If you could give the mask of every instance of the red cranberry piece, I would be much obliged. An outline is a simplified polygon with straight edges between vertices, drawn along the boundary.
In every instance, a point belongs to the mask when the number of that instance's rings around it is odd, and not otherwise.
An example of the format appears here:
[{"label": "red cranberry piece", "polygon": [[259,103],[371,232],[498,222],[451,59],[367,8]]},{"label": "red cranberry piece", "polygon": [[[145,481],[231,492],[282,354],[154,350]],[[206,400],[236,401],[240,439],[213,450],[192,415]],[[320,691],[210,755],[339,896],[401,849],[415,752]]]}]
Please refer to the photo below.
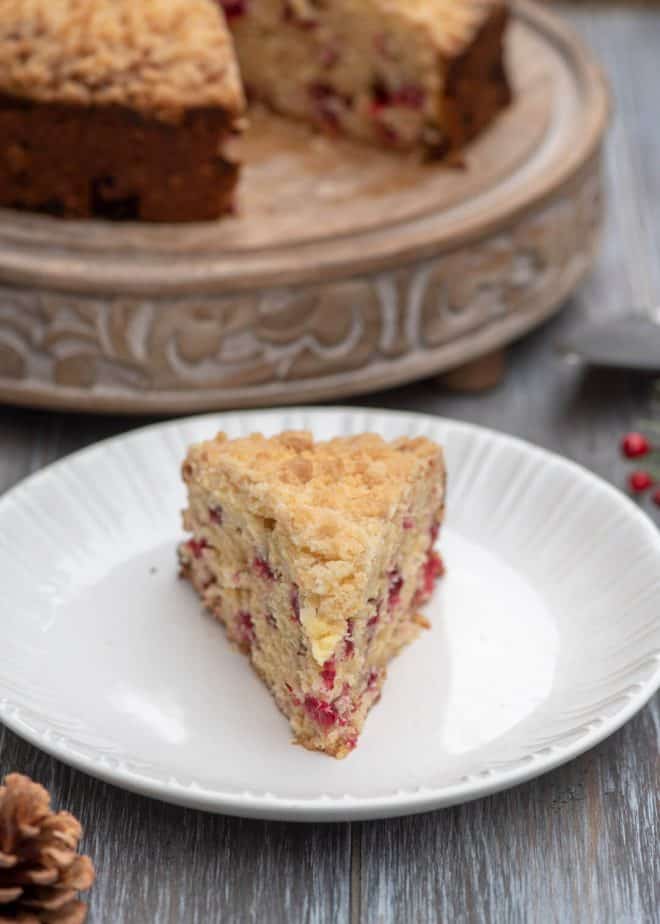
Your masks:
[{"label": "red cranberry piece", "polygon": [[430,552],[424,565],[423,582],[424,593],[430,596],[434,588],[436,580],[444,574],[444,565],[440,556],[434,552]]},{"label": "red cranberry piece", "polygon": [[[374,615],[368,620],[367,625],[367,629],[370,635],[373,635],[376,626],[380,620],[381,610],[381,602],[376,602],[376,611]],[[376,601],[369,601],[370,603],[374,603]]]},{"label": "red cranberry piece", "polygon": [[247,0],[220,0],[220,4],[224,11],[225,15],[228,20],[232,20],[241,17],[247,13]]},{"label": "red cranberry piece", "polygon": [[424,564],[421,570],[421,583],[415,595],[414,602],[414,606],[420,606],[429,600],[433,592],[437,579],[443,576],[445,572],[444,564],[441,557],[435,551],[430,551]]},{"label": "red cranberry piece", "polygon": [[389,90],[383,83],[377,82],[372,89],[372,103],[371,107],[372,115],[377,117],[383,109],[397,106],[415,109],[422,108],[425,100],[425,91],[420,87],[413,84],[405,85],[393,91]]},{"label": "red cranberry piece", "polygon": [[377,116],[383,108],[389,107],[392,103],[392,95],[386,86],[380,82],[376,82],[373,86],[371,92],[371,112],[373,116]]},{"label": "red cranberry piece", "polygon": [[345,739],[345,743],[347,747],[348,747],[352,750],[356,748],[358,741],[358,737],[356,734]]},{"label": "red cranberry piece", "polygon": [[334,659],[329,659],[323,666],[321,674],[326,690],[331,691],[333,689],[336,677],[336,665]]},{"label": "red cranberry piece", "polygon": [[378,680],[379,676],[379,672],[373,668],[369,674],[367,680],[367,689],[370,690],[374,688]]},{"label": "red cranberry piece", "polygon": [[187,544],[195,559],[200,559],[204,550],[208,548],[208,542],[203,538],[198,540],[194,539],[190,539]]},{"label": "red cranberry piece", "polygon": [[415,524],[415,519],[411,516],[405,516],[403,519],[403,530],[410,530],[414,528]]},{"label": "red cranberry piece", "polygon": [[402,86],[392,94],[392,104],[413,109],[419,109],[423,107],[425,100],[425,92],[422,87],[412,84]]},{"label": "red cranberry piece", "polygon": [[292,620],[298,623],[301,623],[300,610],[300,599],[298,586],[294,584],[291,591],[290,599],[292,611]]},{"label": "red cranberry piece", "polygon": [[304,703],[304,707],[308,715],[321,726],[328,728],[336,724],[338,720],[338,714],[336,708],[331,704],[323,701],[311,695],[306,695]]},{"label": "red cranberry piece", "polygon": [[399,570],[396,568],[391,570],[388,574],[389,583],[388,588],[388,605],[390,609],[393,609],[400,601],[401,592],[404,582]]},{"label": "red cranberry piece", "polygon": [[437,540],[440,528],[440,522],[434,522],[430,529],[430,533],[431,545],[433,545]]},{"label": "red cranberry piece", "polygon": [[239,611],[237,618],[239,629],[239,634],[242,642],[250,646],[256,639],[253,620],[251,614],[246,611]]},{"label": "red cranberry piece", "polygon": [[351,103],[343,97],[329,84],[321,83],[314,83],[309,88],[309,94],[313,102],[315,114],[318,122],[325,128],[334,134],[341,130],[341,116],[345,107]]},{"label": "red cranberry piece", "polygon": [[222,525],[223,519],[223,510],[221,506],[216,506],[209,509],[209,518],[211,522],[217,525]]},{"label": "red cranberry piece", "polygon": [[643,456],[649,452],[651,448],[649,441],[643,434],[636,432],[631,432],[624,437],[621,443],[621,450],[624,456],[631,459]]},{"label": "red cranberry piece", "polygon": [[354,620],[350,617],[347,621],[347,627],[344,639],[344,648],[343,659],[345,660],[350,658],[354,655],[355,646],[353,640],[352,640],[354,628]]},{"label": "red cranberry piece", "polygon": [[659,488],[654,491],[654,492],[652,496],[652,500],[655,505],[659,507],[660,507],[660,488]]},{"label": "red cranberry piece", "polygon": [[275,581],[275,574],[268,563],[262,557],[256,556],[253,562],[253,567],[259,576],[265,580],[271,581]]},{"label": "red cranberry piece", "polygon": [[650,474],[645,471],[635,471],[630,474],[628,481],[629,486],[633,493],[638,494],[642,493],[649,489],[653,484],[653,480]]}]

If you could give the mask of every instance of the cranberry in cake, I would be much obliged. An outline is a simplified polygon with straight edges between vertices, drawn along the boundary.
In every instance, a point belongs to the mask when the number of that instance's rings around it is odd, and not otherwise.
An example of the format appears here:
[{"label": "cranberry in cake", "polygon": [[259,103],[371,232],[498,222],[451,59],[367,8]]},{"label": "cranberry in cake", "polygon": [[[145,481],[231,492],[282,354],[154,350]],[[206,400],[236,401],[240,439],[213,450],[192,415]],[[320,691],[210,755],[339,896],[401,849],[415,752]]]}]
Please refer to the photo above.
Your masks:
[{"label": "cranberry in cake", "polygon": [[343,134],[394,148],[422,148],[439,155],[461,147],[487,125],[511,97],[503,61],[503,39],[507,18],[506,5],[498,0],[221,0],[236,46],[242,76],[249,93],[282,113],[312,122],[330,134]]},{"label": "cranberry in cake", "polygon": [[434,547],[444,510],[445,473],[442,449],[428,440],[402,438],[390,443],[372,434],[315,442],[308,432],[287,432],[269,439],[258,434],[230,441],[224,434],[190,449],[182,469],[189,502],[182,519],[191,537],[178,548],[182,575],[192,582],[207,609],[224,624],[228,637],[246,653],[290,723],[297,743],[341,759],[355,748],[369,709],[379,700],[389,661],[428,624],[418,609],[428,600],[443,569]]},{"label": "cranberry in cake", "polygon": [[0,0],[0,206],[38,210],[61,216],[162,221],[207,220],[232,211],[238,168],[227,151],[230,136],[238,130],[244,109],[243,93],[231,39],[216,0]]}]

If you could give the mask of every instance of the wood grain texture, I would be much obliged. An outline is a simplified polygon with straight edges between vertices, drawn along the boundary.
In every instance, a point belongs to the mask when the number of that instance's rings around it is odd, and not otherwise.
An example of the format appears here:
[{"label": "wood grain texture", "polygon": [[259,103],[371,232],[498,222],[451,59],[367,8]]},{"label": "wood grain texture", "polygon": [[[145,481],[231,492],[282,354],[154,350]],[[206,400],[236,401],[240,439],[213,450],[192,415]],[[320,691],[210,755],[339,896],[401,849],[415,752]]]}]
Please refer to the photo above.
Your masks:
[{"label": "wood grain texture", "polygon": [[[345,924],[482,924],[655,924],[660,906],[660,809],[659,804],[660,696],[635,719],[595,750],[542,778],[502,794],[459,808],[401,820],[336,826],[268,824],[207,816],[129,795],[69,769],[0,728],[0,774],[16,769],[33,775],[52,789],[56,802],[79,814],[88,829],[83,847],[95,857],[100,877],[91,894],[91,924],[203,924],[219,922]],[[610,216],[598,270],[575,297],[571,309],[512,349],[507,377],[495,390],[479,396],[452,394],[431,381],[383,393],[359,403],[422,411],[470,420],[513,433],[570,456],[616,484],[623,484],[626,468],[617,455],[617,439],[639,412],[648,411],[649,380],[645,377],[601,372],[586,375],[557,357],[552,345],[584,318],[610,317],[660,301],[660,130],[657,117],[657,88],[660,84],[660,9],[606,6],[562,7],[607,64],[619,110],[609,141],[606,162]],[[0,410],[0,492],[55,458],[95,441],[149,421],[60,415],[6,409]]]}]

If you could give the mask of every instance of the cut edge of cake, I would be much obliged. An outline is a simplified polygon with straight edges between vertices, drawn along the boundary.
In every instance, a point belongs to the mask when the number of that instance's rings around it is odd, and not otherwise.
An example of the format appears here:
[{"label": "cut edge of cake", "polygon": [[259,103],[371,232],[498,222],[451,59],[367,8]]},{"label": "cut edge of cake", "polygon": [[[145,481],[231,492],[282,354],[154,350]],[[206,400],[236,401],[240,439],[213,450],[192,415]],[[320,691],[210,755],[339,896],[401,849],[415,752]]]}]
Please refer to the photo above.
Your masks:
[{"label": "cut edge of cake", "polygon": [[290,722],[297,743],[342,758],[354,749],[370,708],[379,699],[389,661],[429,623],[418,611],[429,598],[444,567],[434,548],[444,509],[445,468],[441,449],[426,439],[386,441],[372,434],[315,443],[308,432],[289,432],[270,439],[258,435],[231,441],[223,435],[191,448],[182,468],[189,498],[183,525],[193,536],[178,547],[182,575],[190,580],[208,610],[224,624],[228,637],[246,653]]},{"label": "cut edge of cake", "polygon": [[499,0],[338,0],[321,6],[311,0],[268,0],[252,5],[249,0],[221,0],[235,41],[242,76],[250,94],[280,113],[306,121],[330,135],[344,135],[392,149],[419,149],[436,158],[456,153],[483,130],[512,99],[504,61],[504,36],[508,18],[508,6]]}]

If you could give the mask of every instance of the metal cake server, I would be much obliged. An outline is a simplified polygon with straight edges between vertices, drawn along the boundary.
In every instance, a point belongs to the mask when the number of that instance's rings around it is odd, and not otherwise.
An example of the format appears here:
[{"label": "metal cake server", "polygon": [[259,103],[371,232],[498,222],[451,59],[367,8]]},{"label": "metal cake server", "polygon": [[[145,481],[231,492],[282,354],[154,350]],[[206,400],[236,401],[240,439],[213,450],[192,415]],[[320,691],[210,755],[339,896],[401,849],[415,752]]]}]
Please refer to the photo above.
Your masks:
[{"label": "metal cake server", "polygon": [[593,365],[623,368],[652,372],[660,372],[660,308],[653,314],[632,316],[605,323],[588,323],[579,328],[557,344],[557,349],[567,357],[574,358]]}]

